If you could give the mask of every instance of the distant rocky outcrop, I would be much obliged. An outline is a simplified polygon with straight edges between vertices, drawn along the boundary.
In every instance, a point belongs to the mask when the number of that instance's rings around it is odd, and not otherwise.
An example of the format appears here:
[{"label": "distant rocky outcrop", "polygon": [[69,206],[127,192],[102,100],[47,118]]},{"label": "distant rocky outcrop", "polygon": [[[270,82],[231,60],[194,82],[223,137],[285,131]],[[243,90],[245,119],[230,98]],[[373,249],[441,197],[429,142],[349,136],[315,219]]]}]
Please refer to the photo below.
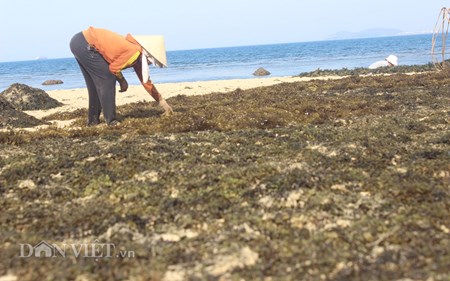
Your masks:
[{"label": "distant rocky outcrop", "polygon": [[255,76],[266,76],[271,74],[270,72],[265,69],[261,67],[257,69],[253,74]]},{"label": "distant rocky outcrop", "polygon": [[44,110],[53,108],[63,105],[60,102],[52,98],[44,91],[40,89],[34,88],[24,84],[14,83],[7,89],[0,94],[3,98],[7,101],[17,110]]},{"label": "distant rocky outcrop", "polygon": [[46,80],[46,81],[41,84],[44,85],[53,85],[61,84],[65,83],[61,80]]},{"label": "distant rocky outcrop", "polygon": [[404,35],[404,32],[402,30],[385,28],[371,28],[373,29],[368,29],[356,32],[341,31],[337,33],[331,35],[326,38],[326,40],[339,40],[348,39],[367,38],[382,37],[395,36]]},{"label": "distant rocky outcrop", "polygon": [[31,127],[39,125],[46,124],[46,123],[36,118],[25,113],[15,109],[3,96],[0,96],[0,129],[7,128],[20,128]]}]

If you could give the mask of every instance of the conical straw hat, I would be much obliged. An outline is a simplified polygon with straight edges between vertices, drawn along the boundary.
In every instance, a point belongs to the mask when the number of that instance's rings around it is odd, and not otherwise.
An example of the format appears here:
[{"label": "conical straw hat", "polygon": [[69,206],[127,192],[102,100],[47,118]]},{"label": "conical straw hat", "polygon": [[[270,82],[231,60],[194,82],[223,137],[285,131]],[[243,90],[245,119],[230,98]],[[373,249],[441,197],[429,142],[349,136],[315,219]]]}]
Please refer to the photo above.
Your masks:
[{"label": "conical straw hat", "polygon": [[399,65],[398,64],[398,57],[394,55],[389,55],[391,56],[388,56],[385,60],[395,66]]},{"label": "conical straw hat", "polygon": [[167,67],[167,63],[166,52],[164,41],[164,37],[160,35],[133,35],[133,38],[152,56],[160,63],[164,66]]}]

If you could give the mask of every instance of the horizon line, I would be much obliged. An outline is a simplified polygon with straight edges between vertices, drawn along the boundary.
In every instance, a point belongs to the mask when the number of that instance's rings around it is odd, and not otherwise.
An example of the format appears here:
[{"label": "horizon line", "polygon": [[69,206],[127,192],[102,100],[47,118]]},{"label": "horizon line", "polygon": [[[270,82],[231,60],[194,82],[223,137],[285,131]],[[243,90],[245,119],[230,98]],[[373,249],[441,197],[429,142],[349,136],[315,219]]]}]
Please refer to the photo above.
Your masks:
[{"label": "horizon line", "polygon": [[[309,43],[319,42],[340,41],[352,40],[367,39],[372,39],[394,37],[412,36],[427,35],[432,35],[433,32],[428,33],[427,31],[423,33],[405,33],[394,35],[376,36],[374,37],[370,36],[366,37],[344,38],[338,39],[340,38],[327,38],[319,40],[311,40],[291,42],[266,43],[256,44],[248,44],[228,46],[212,47],[201,48],[181,49],[177,49],[169,50],[166,52],[181,52],[186,51],[209,50],[218,49],[247,47],[258,46],[282,45],[286,44]],[[34,59],[15,60],[5,61],[0,61],[0,63],[12,63],[23,62],[44,61],[49,60],[68,59],[73,58],[72,56],[66,57],[57,57],[55,58],[43,56],[38,56]]]}]

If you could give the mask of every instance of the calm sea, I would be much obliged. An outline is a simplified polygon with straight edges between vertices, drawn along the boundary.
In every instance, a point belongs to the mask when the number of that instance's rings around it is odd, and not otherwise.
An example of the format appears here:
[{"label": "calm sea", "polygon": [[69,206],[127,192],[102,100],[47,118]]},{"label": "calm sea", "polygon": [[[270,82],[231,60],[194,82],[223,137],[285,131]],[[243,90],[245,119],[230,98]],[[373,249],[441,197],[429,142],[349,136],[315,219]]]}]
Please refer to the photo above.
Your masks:
[{"label": "calm sea", "polygon": [[[431,61],[431,34],[421,35],[360,39],[295,43],[251,46],[204,49],[180,51],[168,51],[169,68],[161,69],[151,68],[150,72],[152,81],[158,83],[243,78],[254,78],[252,74],[258,67],[263,67],[272,73],[272,76],[291,76],[318,69],[333,69],[365,67],[378,60],[382,60],[391,54],[398,55],[400,65],[426,64]],[[82,75],[74,58],[66,58],[62,59],[55,59],[0,63],[0,92],[14,83],[22,83],[47,90],[79,88],[85,87]],[[124,74],[130,84],[140,84],[132,70],[126,70]],[[63,85],[47,86],[40,85],[45,81],[51,79],[59,79],[64,81]]]}]

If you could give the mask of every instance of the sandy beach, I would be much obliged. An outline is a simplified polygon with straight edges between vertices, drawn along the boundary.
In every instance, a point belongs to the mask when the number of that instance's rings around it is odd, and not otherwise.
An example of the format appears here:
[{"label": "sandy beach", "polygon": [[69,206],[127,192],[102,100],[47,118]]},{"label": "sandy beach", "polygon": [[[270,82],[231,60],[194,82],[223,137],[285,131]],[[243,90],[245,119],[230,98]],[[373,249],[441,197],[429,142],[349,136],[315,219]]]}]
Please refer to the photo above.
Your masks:
[{"label": "sandy beach", "polygon": [[[286,77],[272,77],[244,79],[223,80],[191,82],[169,83],[158,84],[155,80],[156,86],[164,98],[168,99],[175,96],[182,95],[190,96],[232,91],[239,88],[245,90],[258,87],[275,85],[281,83],[288,83],[302,81],[309,81],[313,79],[335,79],[340,77],[336,76],[314,78],[304,77],[295,77],[290,76]],[[46,116],[56,113],[73,111],[82,108],[86,108],[88,103],[88,96],[86,87],[77,89],[59,90],[47,91],[48,95],[64,104],[63,106],[47,110],[25,111],[28,114],[40,119]],[[130,85],[129,89],[124,93],[119,93],[117,88],[116,97],[116,104],[118,106],[141,101],[146,101],[153,102],[152,98],[141,85]],[[58,122],[57,126],[63,126],[69,123],[68,122]]]}]

